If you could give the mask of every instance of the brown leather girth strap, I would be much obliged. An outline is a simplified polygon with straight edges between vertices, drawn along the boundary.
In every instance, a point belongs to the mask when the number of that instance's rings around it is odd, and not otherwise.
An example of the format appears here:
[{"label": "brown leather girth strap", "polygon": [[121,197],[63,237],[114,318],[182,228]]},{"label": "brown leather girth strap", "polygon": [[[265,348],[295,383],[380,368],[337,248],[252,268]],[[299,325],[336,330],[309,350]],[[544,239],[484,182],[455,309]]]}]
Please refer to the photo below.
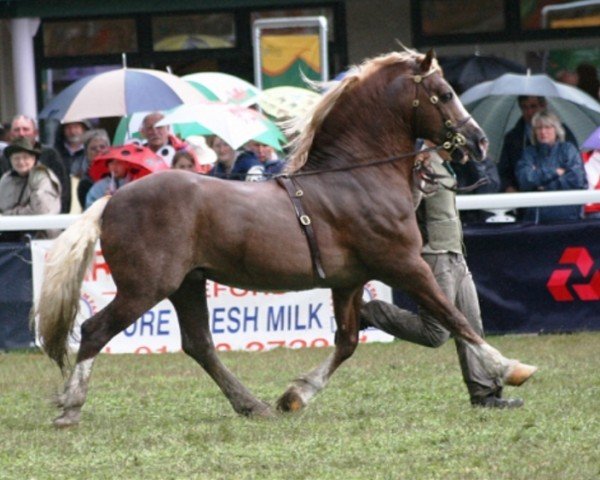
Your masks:
[{"label": "brown leather girth strap", "polygon": [[310,252],[313,269],[313,274],[317,274],[318,278],[325,280],[326,276],[321,261],[321,257],[311,219],[305,212],[301,202],[301,198],[305,192],[295,183],[293,179],[286,175],[282,175],[275,178],[279,185],[283,187],[287,192],[295,211],[297,218],[304,233],[307,239]]}]

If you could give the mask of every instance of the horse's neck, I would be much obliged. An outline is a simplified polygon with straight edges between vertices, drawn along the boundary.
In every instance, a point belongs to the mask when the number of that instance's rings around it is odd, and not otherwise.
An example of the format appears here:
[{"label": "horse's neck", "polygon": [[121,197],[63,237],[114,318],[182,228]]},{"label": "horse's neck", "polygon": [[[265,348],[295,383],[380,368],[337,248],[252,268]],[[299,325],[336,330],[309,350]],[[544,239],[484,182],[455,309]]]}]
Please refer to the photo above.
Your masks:
[{"label": "horse's neck", "polygon": [[302,170],[306,171],[340,169],[354,169],[360,166],[367,168],[383,163],[400,161],[414,151],[414,142],[406,134],[393,132],[371,132],[352,129],[336,134],[324,133],[315,137],[312,148],[309,152],[307,161]]},{"label": "horse's neck", "polygon": [[[358,203],[377,204],[384,198],[388,201],[402,203],[405,198],[412,199],[413,177],[412,172],[414,160],[414,156],[403,156],[387,157],[383,159],[374,158],[369,162],[342,163],[342,165],[335,168],[322,168],[305,171],[311,175],[297,177],[301,184],[305,185],[307,191],[311,191],[323,200],[335,196],[339,198],[353,197]],[[342,201],[341,209],[345,208]]]}]

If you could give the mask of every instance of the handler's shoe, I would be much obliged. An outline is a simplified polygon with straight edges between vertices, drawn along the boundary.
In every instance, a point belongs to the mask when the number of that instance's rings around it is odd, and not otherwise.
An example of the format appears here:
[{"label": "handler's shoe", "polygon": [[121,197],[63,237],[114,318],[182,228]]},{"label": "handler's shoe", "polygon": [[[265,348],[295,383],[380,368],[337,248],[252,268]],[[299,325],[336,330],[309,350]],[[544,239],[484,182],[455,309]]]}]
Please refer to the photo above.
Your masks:
[{"label": "handler's shoe", "polygon": [[498,397],[493,394],[483,397],[471,397],[471,404],[476,407],[493,408],[501,408],[499,409],[508,408],[508,409],[515,408],[519,408],[524,405],[524,401],[519,398],[504,398]]}]

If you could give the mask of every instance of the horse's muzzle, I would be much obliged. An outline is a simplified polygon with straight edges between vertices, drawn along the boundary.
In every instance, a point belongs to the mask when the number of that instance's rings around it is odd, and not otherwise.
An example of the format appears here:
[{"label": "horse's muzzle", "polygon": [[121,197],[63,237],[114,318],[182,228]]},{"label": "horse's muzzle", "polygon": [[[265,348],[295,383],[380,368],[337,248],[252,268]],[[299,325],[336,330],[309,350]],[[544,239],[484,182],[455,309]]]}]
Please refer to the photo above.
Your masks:
[{"label": "horse's muzzle", "polygon": [[453,146],[448,152],[453,162],[464,164],[470,159],[479,162],[483,161],[486,157],[489,144],[488,138],[484,135],[475,141],[467,142],[465,144]]},{"label": "horse's muzzle", "polygon": [[487,137],[484,135],[479,139],[478,143],[478,147],[481,157],[477,160],[482,161],[486,158],[489,145],[489,141]]}]

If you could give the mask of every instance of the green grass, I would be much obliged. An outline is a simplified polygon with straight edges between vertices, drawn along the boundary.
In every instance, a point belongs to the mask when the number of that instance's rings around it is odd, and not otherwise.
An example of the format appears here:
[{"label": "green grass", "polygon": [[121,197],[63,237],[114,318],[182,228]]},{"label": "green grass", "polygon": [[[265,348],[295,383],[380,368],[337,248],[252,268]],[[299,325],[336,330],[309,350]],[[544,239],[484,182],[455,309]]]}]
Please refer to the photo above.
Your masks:
[{"label": "green grass", "polygon": [[[42,354],[20,352],[0,355],[0,479],[447,479],[557,479],[590,480],[600,478],[600,332],[570,335],[490,337],[490,342],[505,354],[539,366],[541,371],[520,389],[506,388],[507,395],[520,395],[526,402],[524,409],[495,411],[470,408],[452,341],[436,351],[404,343],[360,345],[354,356],[336,373],[327,388],[317,396],[304,412],[268,420],[252,420],[237,416],[213,382],[192,360],[182,354],[145,356],[117,355],[98,358],[80,426],[67,430],[54,430],[50,421],[57,413],[48,400],[63,385],[57,368]],[[293,377],[316,366],[331,349],[310,350],[277,350],[263,353],[223,352],[224,362],[261,398],[273,403]]]}]

